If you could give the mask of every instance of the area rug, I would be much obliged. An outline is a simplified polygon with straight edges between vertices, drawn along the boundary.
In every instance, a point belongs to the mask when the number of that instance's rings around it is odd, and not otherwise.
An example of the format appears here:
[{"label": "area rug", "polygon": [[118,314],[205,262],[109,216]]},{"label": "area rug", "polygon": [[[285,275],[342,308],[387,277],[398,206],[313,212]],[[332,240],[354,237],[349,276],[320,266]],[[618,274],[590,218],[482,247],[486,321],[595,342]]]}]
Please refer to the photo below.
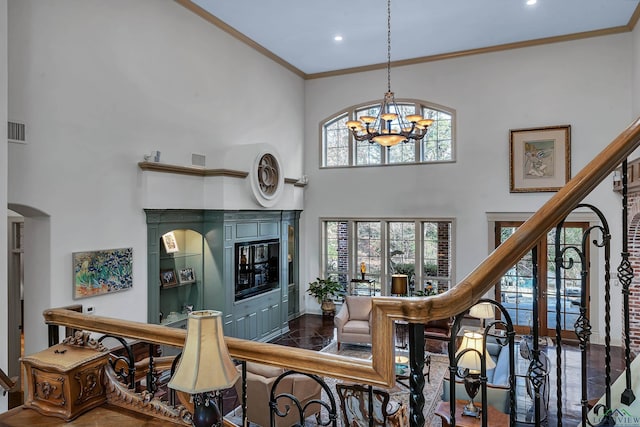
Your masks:
[{"label": "area rug", "polygon": [[[425,399],[425,404],[423,412],[425,419],[425,425],[429,427],[441,427],[441,422],[440,418],[434,416],[434,412],[440,400],[444,375],[448,372],[448,356],[444,354],[430,353],[431,360],[430,371],[430,380],[428,383],[425,377],[425,385],[423,392]],[[342,344],[340,350],[337,349],[337,343],[333,342],[321,350],[323,352],[361,359],[371,359],[371,347],[358,345]],[[409,403],[409,391],[407,387],[401,384],[397,383],[394,387],[385,390],[390,394],[391,399],[401,402],[408,407]],[[334,393],[337,399],[337,394],[335,391],[335,384],[340,381],[332,378],[325,378],[325,380]],[[339,413],[338,421],[340,426],[342,423],[342,414]]]}]

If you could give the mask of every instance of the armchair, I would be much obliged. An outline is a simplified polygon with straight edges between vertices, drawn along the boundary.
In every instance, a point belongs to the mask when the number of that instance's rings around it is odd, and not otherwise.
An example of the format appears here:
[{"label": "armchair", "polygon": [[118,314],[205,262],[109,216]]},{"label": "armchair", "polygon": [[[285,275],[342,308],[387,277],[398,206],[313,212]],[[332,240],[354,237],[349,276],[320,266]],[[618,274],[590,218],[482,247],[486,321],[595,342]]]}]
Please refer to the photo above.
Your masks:
[{"label": "armchair", "polygon": [[[448,343],[450,339],[451,335],[451,327],[453,323],[453,318],[446,318],[442,319],[434,320],[430,321],[425,324],[424,335],[425,339],[436,340],[441,341],[441,343]],[[442,350],[442,344],[441,347]]]},{"label": "armchair", "polygon": [[[247,362],[247,417],[250,422],[263,426],[270,426],[270,394],[274,383],[279,376],[284,373],[284,369],[251,362]],[[321,385],[311,378],[302,374],[291,374],[281,380],[275,392],[276,396],[283,393],[291,394],[298,400],[303,408],[312,400],[319,400],[321,396]],[[275,426],[280,427],[287,427],[300,422],[300,415],[295,404],[291,401],[285,398],[278,401],[278,407],[281,412],[286,412],[286,406],[290,406],[290,412],[284,417],[275,416]],[[308,413],[303,414],[305,418],[320,411],[320,404],[310,404]],[[238,396],[242,397],[242,382],[240,378],[235,385]],[[241,370],[241,366],[237,367]]]},{"label": "armchair", "polygon": [[343,304],[339,312],[334,318],[334,322],[337,332],[337,343],[339,350],[341,343],[354,343],[371,344],[371,330],[370,326],[371,320],[371,297],[359,296],[346,296]]}]

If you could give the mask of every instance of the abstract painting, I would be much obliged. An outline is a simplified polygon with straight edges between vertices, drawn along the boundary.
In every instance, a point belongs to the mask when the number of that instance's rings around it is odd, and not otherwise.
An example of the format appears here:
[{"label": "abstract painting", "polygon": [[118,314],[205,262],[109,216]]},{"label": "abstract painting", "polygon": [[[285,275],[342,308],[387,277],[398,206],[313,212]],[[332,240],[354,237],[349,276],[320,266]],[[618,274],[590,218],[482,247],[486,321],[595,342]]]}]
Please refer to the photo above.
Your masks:
[{"label": "abstract painting", "polygon": [[74,299],[84,298],[122,291],[132,288],[132,274],[133,248],[121,248],[115,249],[81,252],[72,253],[73,267]]}]

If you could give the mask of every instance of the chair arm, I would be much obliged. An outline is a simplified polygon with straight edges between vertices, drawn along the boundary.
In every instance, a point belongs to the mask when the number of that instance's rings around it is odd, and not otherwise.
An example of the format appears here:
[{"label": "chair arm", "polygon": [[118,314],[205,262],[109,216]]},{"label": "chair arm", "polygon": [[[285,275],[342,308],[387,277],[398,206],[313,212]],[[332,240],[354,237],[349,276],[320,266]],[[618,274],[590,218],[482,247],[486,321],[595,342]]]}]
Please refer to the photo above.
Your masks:
[{"label": "chair arm", "polygon": [[349,319],[349,311],[346,302],[344,302],[340,310],[337,315],[334,316],[334,324],[338,329],[340,332],[344,326]]},{"label": "chair arm", "polygon": [[313,379],[303,374],[294,374],[290,376],[293,380],[292,389],[292,394],[298,398],[301,402],[305,402],[311,399],[320,399],[321,385]]}]

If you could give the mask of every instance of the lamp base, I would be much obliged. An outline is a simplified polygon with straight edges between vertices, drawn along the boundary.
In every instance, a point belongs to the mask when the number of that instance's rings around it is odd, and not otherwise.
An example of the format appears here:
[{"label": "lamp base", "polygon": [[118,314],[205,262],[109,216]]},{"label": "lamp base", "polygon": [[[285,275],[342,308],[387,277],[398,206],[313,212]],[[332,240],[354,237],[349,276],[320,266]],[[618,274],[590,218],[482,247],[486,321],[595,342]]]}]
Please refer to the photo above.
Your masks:
[{"label": "lamp base", "polygon": [[462,415],[465,416],[469,416],[473,417],[478,418],[480,417],[481,409],[475,406],[473,402],[474,401],[469,401],[465,406],[463,409]]},{"label": "lamp base", "polygon": [[214,400],[214,397],[209,393],[201,393],[193,396],[194,406],[194,410],[192,422],[192,425],[196,427],[206,427],[221,426],[221,419],[220,412]]}]

